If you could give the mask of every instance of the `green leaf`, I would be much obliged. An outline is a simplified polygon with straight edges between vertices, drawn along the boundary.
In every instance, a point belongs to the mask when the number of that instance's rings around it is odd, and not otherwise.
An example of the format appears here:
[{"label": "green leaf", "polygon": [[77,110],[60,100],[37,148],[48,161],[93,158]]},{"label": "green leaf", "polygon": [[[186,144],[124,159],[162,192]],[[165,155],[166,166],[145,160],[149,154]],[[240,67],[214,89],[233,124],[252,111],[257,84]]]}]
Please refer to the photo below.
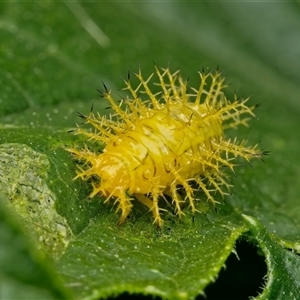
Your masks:
[{"label": "green leaf", "polygon": [[[64,298],[66,293],[57,282],[59,276],[52,269],[61,274],[65,286],[78,298],[94,299],[117,295],[123,292],[149,294],[171,299],[191,299],[205,291],[205,287],[216,279],[229,254],[233,251],[236,240],[243,236],[259,246],[265,255],[269,269],[264,292],[256,299],[278,299],[284,294],[285,299],[294,299],[299,291],[299,256],[290,251],[300,252],[300,176],[299,139],[297,133],[299,126],[299,49],[298,28],[300,28],[299,4],[290,2],[271,3],[261,2],[155,2],[53,2],[0,2],[0,89],[0,186],[3,197],[1,207],[8,205],[14,215],[1,220],[1,235],[8,238],[7,243],[1,244],[1,267],[4,262],[10,273],[1,270],[1,291],[12,293],[21,290],[30,298]],[[198,85],[197,69],[220,67],[227,75],[230,86],[227,91],[229,97],[235,92],[244,97],[251,95],[250,103],[261,103],[256,111],[257,119],[251,122],[250,127],[229,133],[233,136],[247,137],[249,144],[261,141],[260,147],[271,152],[264,163],[253,161],[253,168],[241,166],[231,180],[234,186],[225,203],[219,204],[217,212],[203,201],[199,203],[200,213],[192,216],[187,209],[181,221],[168,210],[164,213],[165,225],[160,232],[153,226],[151,214],[142,205],[136,205],[130,217],[122,227],[116,225],[118,217],[111,205],[106,205],[99,196],[92,201],[87,200],[91,188],[88,182],[75,181],[75,163],[63,147],[86,143],[78,137],[66,133],[81,121],[76,116],[76,111],[87,113],[94,103],[94,111],[105,114],[107,104],[99,99],[96,89],[102,86],[101,80],[118,94],[123,82],[118,76],[126,77],[128,70],[137,71],[140,63],[145,76],[153,71],[152,61],[163,67],[169,64],[172,69],[180,68],[185,78],[189,77],[191,86]],[[16,257],[40,271],[29,273],[25,282],[13,264]],[[50,264],[46,257],[51,257],[51,272],[45,266]],[[44,256],[47,263],[34,258]],[[4,294],[13,299],[17,294]],[[19,243],[11,250],[13,241]],[[38,247],[38,254],[31,252]]]},{"label": "green leaf", "polygon": [[68,249],[59,261],[60,269],[68,285],[73,287],[76,282],[74,291],[78,299],[85,298],[95,299],[125,292],[157,295],[169,299],[190,299],[198,295],[209,282],[214,280],[232,249],[236,240],[246,229],[241,220],[232,210],[222,212],[206,216],[198,214],[194,219],[189,213],[182,221],[171,215],[165,217],[166,221],[162,230],[157,230],[151,223],[151,217],[144,208],[144,213],[131,219],[121,228],[117,227],[115,215],[108,209],[102,210],[101,214],[77,237],[76,241],[70,243]]},{"label": "green leaf", "polygon": [[21,228],[19,223],[3,203],[5,197],[0,194],[0,234],[1,238],[0,251],[0,299],[67,299],[71,296],[63,287],[62,282],[53,268],[47,260],[41,257],[40,253],[34,250],[23,230]]},{"label": "green leaf", "polygon": [[259,297],[255,298],[259,300],[270,299],[297,299],[300,292],[300,263],[299,256],[295,253],[287,249],[284,249],[268,232],[264,226],[255,218],[244,215],[244,217],[250,225],[250,230],[256,242],[258,242],[266,257],[266,261],[269,269],[267,278],[268,280],[264,291]]}]

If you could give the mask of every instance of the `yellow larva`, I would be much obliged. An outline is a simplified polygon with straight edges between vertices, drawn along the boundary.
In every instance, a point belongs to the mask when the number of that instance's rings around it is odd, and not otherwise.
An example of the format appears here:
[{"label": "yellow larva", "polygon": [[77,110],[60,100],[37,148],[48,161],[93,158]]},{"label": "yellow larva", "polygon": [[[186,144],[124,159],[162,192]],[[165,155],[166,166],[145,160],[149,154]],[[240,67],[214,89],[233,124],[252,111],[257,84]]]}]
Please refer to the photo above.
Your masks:
[{"label": "yellow larva", "polygon": [[[196,212],[194,190],[202,190],[210,201],[215,202],[212,191],[216,191],[223,195],[229,186],[224,178],[223,170],[225,166],[232,170],[234,166],[233,161],[238,156],[242,157],[248,161],[253,157],[259,157],[264,153],[256,149],[256,145],[248,148],[245,140],[238,142],[236,138],[230,140],[224,136],[224,129],[231,128],[241,125],[247,125],[247,119],[244,115],[253,115],[253,108],[246,105],[247,99],[243,100],[236,99],[229,101],[223,93],[225,86],[224,79],[218,71],[206,73],[200,71],[200,84],[198,88],[188,88],[188,82],[182,79],[179,71],[172,73],[168,68],[162,69],[155,66],[155,72],[149,77],[144,79],[140,70],[136,73],[131,73],[138,79],[138,85],[134,88],[129,75],[126,81],[124,90],[130,91],[130,96],[122,100],[119,105],[106,86],[101,94],[109,103],[115,113],[108,116],[94,115],[92,111],[88,116],[80,115],[87,124],[91,124],[95,130],[91,132],[78,127],[75,132],[95,141],[105,145],[103,153],[97,154],[85,149],[68,149],[76,158],[85,162],[84,169],[80,168],[76,177],[85,180],[92,178],[93,189],[90,198],[98,194],[105,197],[107,203],[111,198],[115,200],[121,213],[119,224],[123,223],[130,212],[135,201],[139,201],[149,208],[154,217],[154,223],[161,227],[163,221],[160,215],[160,207],[159,202],[164,195],[170,196],[177,215],[182,215],[182,204],[187,202],[192,211]],[[184,191],[184,197],[180,196],[177,191],[180,186]],[[152,93],[152,87],[158,91]],[[157,77],[153,85],[153,77]],[[125,109],[120,108],[125,105]]]}]

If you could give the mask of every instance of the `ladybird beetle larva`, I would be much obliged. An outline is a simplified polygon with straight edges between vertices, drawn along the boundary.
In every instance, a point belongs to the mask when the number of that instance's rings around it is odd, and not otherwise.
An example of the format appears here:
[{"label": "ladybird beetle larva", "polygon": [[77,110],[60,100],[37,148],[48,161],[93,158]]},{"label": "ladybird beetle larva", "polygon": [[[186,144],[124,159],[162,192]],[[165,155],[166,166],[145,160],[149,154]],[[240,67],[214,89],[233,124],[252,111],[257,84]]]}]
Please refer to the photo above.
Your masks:
[{"label": "ladybird beetle larva", "polygon": [[[98,194],[105,197],[107,203],[112,197],[118,205],[117,211],[121,211],[119,225],[125,221],[136,199],[147,206],[154,216],[154,223],[160,227],[163,222],[160,213],[159,201],[166,195],[172,198],[172,204],[177,215],[182,216],[182,204],[187,202],[192,212],[196,212],[194,192],[201,189],[211,202],[216,202],[211,192],[219,192],[223,197],[229,186],[223,173],[224,166],[232,170],[235,166],[233,160],[237,157],[241,157],[248,161],[253,157],[260,158],[265,152],[256,149],[257,145],[248,148],[245,140],[238,142],[237,138],[231,139],[224,137],[224,130],[241,125],[247,125],[248,118],[243,116],[254,116],[253,112],[254,106],[249,108],[246,104],[248,99],[235,99],[231,102],[227,99],[223,91],[226,86],[224,79],[219,71],[207,72],[199,72],[200,78],[199,88],[188,88],[188,82],[183,80],[179,71],[172,73],[169,68],[163,69],[155,66],[155,72],[145,80],[140,69],[138,73],[130,73],[138,79],[138,85],[134,87],[128,74],[128,79],[124,80],[125,86],[124,90],[129,91],[130,96],[121,100],[120,104],[114,99],[110,90],[103,83],[104,91],[99,91],[102,97],[108,101],[114,113],[107,116],[96,115],[91,111],[87,116],[79,114],[83,118],[85,123],[93,126],[95,131],[87,131],[78,126],[74,133],[83,135],[90,139],[105,145],[103,152],[99,154],[94,153],[87,149],[67,149],[79,160],[85,162],[84,168],[79,168],[76,178],[91,179],[93,189],[90,198]],[[159,92],[152,92],[151,84],[154,76],[156,79],[153,85]],[[185,197],[180,196],[177,191],[180,186],[183,190]]]}]

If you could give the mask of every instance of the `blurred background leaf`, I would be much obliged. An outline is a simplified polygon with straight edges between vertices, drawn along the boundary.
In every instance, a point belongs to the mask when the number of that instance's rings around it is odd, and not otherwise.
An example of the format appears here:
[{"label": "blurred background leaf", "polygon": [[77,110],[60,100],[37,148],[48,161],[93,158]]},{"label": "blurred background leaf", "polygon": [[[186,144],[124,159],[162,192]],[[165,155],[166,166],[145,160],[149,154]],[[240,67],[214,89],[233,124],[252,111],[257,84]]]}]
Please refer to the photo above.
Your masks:
[{"label": "blurred background leaf", "polygon": [[[280,245],[299,252],[300,246],[300,186],[299,129],[300,29],[299,2],[148,2],[50,2],[0,2],[0,111],[1,121],[0,138],[1,148],[0,173],[1,189],[7,202],[18,212],[17,207],[23,207],[21,216],[29,230],[43,210],[43,201],[51,199],[56,204],[49,209],[52,223],[42,218],[39,223],[43,238],[43,249],[56,261],[57,271],[76,296],[94,299],[103,296],[115,295],[125,291],[187,299],[203,292],[204,287],[216,277],[239,236],[248,230],[252,240],[261,246]],[[226,95],[251,96],[251,103],[261,105],[256,111],[257,119],[252,121],[250,128],[242,128],[232,134],[247,138],[253,144],[261,139],[260,147],[272,151],[265,163],[253,162],[253,168],[242,167],[237,170],[237,177],[231,179],[235,187],[216,215],[210,208],[203,208],[206,213],[195,217],[195,226],[189,222],[193,218],[188,214],[182,224],[171,215],[166,214],[167,224],[160,236],[151,224],[151,215],[139,205],[121,230],[115,226],[117,216],[97,198],[92,202],[85,201],[90,186],[79,181],[72,181],[76,167],[62,147],[84,142],[66,133],[77,123],[76,110],[86,114],[94,102],[95,111],[104,112],[107,104],[99,99],[96,89],[101,87],[101,80],[119,94],[123,83],[119,76],[126,77],[128,70],[136,71],[140,63],[146,76],[153,71],[152,61],[163,67],[168,65],[175,70],[179,67],[185,78],[189,77],[191,86],[198,85],[197,69],[221,67],[230,84]],[[177,278],[169,285],[160,283],[160,276],[165,278],[174,272],[179,262],[186,255],[190,283]],[[261,221],[273,241],[259,242],[258,233],[240,217],[242,213]],[[166,260],[163,267],[158,252],[169,253],[178,244],[178,256]],[[217,235],[223,252],[215,246],[210,258],[198,258],[214,244]],[[117,276],[110,287],[101,272],[113,274],[113,267]],[[98,257],[96,249],[108,247],[115,250]],[[112,255],[121,256],[123,250],[126,272],[122,274],[122,263]],[[205,243],[196,252],[183,249],[201,243]],[[34,157],[43,165],[39,171],[34,164]],[[271,258],[279,260],[288,256],[271,254]],[[294,267],[291,271],[296,278],[300,274]],[[31,182],[19,180],[28,176],[32,176]],[[128,272],[128,267],[132,263],[136,268]],[[269,272],[278,272],[269,264]],[[210,237],[205,245],[206,230]],[[154,277],[150,269],[159,271]],[[54,245],[59,250],[50,252]],[[137,268],[146,258],[147,263]],[[143,282],[137,281],[144,273]],[[207,266],[201,269],[200,265],[205,262]],[[48,286],[50,295],[54,289]],[[181,277],[186,270],[181,268]]]}]

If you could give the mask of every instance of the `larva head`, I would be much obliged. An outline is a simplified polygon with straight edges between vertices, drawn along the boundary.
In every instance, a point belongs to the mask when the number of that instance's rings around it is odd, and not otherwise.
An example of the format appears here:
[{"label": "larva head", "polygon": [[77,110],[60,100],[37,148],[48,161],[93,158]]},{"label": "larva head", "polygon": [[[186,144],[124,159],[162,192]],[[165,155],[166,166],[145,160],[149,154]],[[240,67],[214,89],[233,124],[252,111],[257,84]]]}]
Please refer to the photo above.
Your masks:
[{"label": "larva head", "polygon": [[124,191],[128,189],[130,184],[130,178],[127,167],[122,158],[106,153],[104,153],[99,156],[92,169],[94,170],[94,174],[100,178],[100,186],[95,188],[93,194],[98,191],[104,196],[113,196],[117,197],[124,193]]}]

